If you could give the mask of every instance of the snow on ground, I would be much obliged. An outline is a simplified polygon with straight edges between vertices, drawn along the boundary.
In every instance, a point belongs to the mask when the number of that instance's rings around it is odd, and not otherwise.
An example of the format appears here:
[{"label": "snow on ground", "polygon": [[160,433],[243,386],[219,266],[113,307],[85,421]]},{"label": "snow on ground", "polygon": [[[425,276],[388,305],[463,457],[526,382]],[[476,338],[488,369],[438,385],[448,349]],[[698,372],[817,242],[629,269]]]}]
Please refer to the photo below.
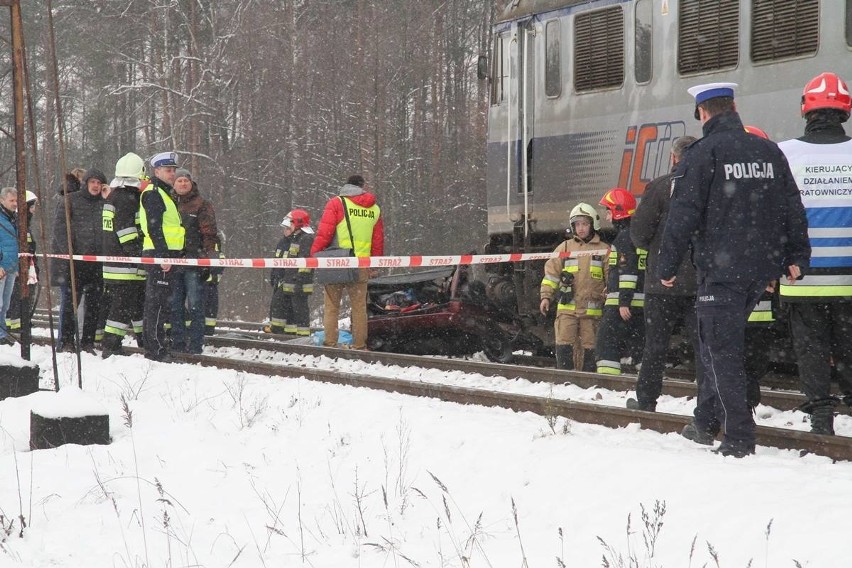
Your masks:
[{"label": "snow on ground", "polygon": [[[561,420],[552,427],[543,417],[293,379],[281,379],[187,365],[151,363],[138,355],[104,360],[83,354],[84,390],[110,413],[112,445],[64,447],[28,452],[30,407],[58,396],[48,391],[0,402],[0,566],[237,567],[296,566],[332,567],[467,566],[591,567],[635,555],[638,566],[713,566],[730,567],[787,566],[836,567],[849,565],[845,541],[852,503],[852,464],[765,447],[745,459],[722,458],[673,434],[663,435],[634,428],[615,430]],[[623,393],[511,382],[523,392],[623,404]],[[386,368],[387,375],[506,388],[506,381],[476,376],[449,376],[435,371]],[[662,502],[666,505],[651,561],[643,537]],[[74,356],[59,353],[61,384],[76,383]],[[32,359],[42,366],[43,386],[50,384],[50,357],[48,349],[35,346]],[[665,399],[663,410],[687,409],[688,401]],[[354,362],[339,363],[355,373],[376,368]],[[306,356],[291,364],[314,365]],[[20,538],[20,514],[28,521]],[[16,352],[11,347],[0,347],[0,355]]]}]

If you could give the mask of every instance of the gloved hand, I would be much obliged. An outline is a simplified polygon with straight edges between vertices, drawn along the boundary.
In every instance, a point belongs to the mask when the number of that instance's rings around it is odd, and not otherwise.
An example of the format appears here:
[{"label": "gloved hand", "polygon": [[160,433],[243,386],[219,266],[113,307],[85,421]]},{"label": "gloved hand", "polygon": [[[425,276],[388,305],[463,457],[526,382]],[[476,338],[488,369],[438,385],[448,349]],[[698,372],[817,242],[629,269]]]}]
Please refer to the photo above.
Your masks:
[{"label": "gloved hand", "polygon": [[199,280],[202,284],[203,283],[207,281],[211,274],[211,269],[208,267],[200,267],[198,271],[199,275]]}]

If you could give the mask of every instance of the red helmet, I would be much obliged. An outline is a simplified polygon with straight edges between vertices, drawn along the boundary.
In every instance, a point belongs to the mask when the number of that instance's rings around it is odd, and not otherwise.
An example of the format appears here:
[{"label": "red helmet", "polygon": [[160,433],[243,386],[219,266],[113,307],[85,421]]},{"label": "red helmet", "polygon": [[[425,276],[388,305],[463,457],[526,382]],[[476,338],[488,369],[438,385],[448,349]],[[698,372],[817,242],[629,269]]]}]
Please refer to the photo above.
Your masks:
[{"label": "red helmet", "polygon": [[307,211],[300,209],[293,209],[287,216],[291,223],[291,226],[296,229],[310,226],[310,217]]},{"label": "red helmet", "polygon": [[756,126],[746,125],[744,128],[746,132],[760,137],[768,140],[770,139],[766,132]]},{"label": "red helmet", "polygon": [[803,90],[801,110],[803,116],[814,110],[830,108],[839,110],[849,116],[852,103],[849,90],[845,82],[837,74],[826,72],[815,77],[807,83]]},{"label": "red helmet", "polygon": [[635,197],[628,190],[621,188],[615,188],[608,190],[599,203],[611,211],[613,221],[631,217],[635,211],[637,204]]}]

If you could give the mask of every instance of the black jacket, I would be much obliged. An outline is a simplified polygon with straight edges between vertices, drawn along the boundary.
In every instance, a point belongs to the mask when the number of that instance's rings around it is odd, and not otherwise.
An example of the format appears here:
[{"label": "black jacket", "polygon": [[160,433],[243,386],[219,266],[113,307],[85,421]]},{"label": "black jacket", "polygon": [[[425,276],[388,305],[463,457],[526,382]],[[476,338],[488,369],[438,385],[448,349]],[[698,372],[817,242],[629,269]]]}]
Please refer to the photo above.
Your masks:
[{"label": "black jacket", "polygon": [[669,279],[675,275],[691,243],[699,282],[767,282],[780,277],[790,263],[807,267],[810,256],[806,217],[797,186],[784,155],[774,142],[746,133],[737,112],[725,112],[711,118],[704,125],[704,137],[688,148],[674,175],[674,190],[660,251],[657,278]]},{"label": "black jacket", "polygon": [[[100,255],[102,250],[102,212],[103,200],[100,194],[94,195],[90,194],[87,188],[88,181],[93,177],[106,184],[106,178],[99,170],[93,169],[87,172],[82,183],[83,189],[67,194],[70,218],[71,236],[71,242],[74,254]],[[56,254],[68,254],[68,244],[64,197],[57,204],[54,214],[52,248]],[[68,261],[61,259],[52,259],[52,276],[55,281],[60,283],[67,280],[69,269]],[[78,263],[75,267],[83,266]]]},{"label": "black jacket", "polygon": [[670,288],[662,285],[656,274],[660,246],[669,212],[673,174],[669,173],[659,177],[648,183],[630,224],[630,235],[635,247],[647,250],[647,277],[644,289],[646,294],[661,294],[683,296],[695,296],[697,288],[695,270],[687,254],[676,272],[677,278],[674,286]]}]

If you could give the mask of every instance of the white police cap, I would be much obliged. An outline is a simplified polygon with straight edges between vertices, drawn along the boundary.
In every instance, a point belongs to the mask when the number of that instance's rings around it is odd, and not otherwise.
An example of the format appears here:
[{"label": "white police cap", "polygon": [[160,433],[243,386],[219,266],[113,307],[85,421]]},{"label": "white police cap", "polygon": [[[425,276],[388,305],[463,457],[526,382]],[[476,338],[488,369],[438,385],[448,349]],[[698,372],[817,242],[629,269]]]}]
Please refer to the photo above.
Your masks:
[{"label": "white police cap", "polygon": [[694,97],[696,106],[694,115],[696,120],[699,119],[698,105],[710,99],[720,97],[727,97],[734,98],[734,89],[739,85],[735,83],[719,82],[693,86],[687,89],[689,94]]},{"label": "white police cap", "polygon": [[162,167],[178,167],[177,161],[178,157],[175,152],[161,152],[152,157],[150,161],[151,165],[155,168]]}]

